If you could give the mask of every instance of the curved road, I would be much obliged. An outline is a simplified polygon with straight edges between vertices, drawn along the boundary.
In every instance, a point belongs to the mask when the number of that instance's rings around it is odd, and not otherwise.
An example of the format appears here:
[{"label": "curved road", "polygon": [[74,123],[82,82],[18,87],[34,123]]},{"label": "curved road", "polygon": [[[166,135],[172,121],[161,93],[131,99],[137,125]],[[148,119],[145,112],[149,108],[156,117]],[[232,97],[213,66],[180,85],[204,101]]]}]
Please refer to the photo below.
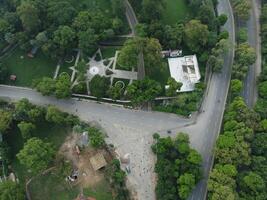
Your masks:
[{"label": "curved road", "polygon": [[[198,150],[203,156],[204,180],[200,182],[189,199],[196,200],[201,200],[205,199],[208,175],[212,166],[213,156],[213,147],[220,129],[227,95],[229,86],[234,55],[233,45],[225,56],[225,63],[221,73],[212,75],[207,93],[203,102],[203,108],[204,112],[198,115],[197,118],[188,119],[182,118],[172,114],[131,110],[104,104],[100,104],[88,101],[80,101],[76,99],[64,100],[59,100],[52,97],[45,97],[31,89],[0,85],[0,97],[16,101],[22,98],[27,98],[32,102],[39,105],[45,105],[52,104],[64,111],[78,115],[83,120],[93,123],[100,124],[108,135],[107,142],[115,145],[119,154],[123,155],[129,152],[131,160],[131,174],[128,175],[128,184],[133,191],[136,191],[136,199],[143,200],[155,200],[155,195],[154,191],[155,183],[155,176],[153,170],[155,159],[150,147],[152,143],[152,134],[158,132],[163,136],[167,135],[166,131],[171,129],[173,133],[183,131],[188,133],[192,146]],[[229,39],[231,43],[234,43],[235,34],[232,10],[228,0],[220,0],[218,6],[218,14],[224,13],[228,15],[228,21],[223,28],[229,32]]]},{"label": "curved road", "polygon": [[248,35],[248,41],[250,45],[250,46],[254,48],[256,52],[256,60],[255,64],[251,65],[249,69],[248,73],[244,82],[244,87],[242,92],[242,96],[244,97],[246,103],[249,107],[253,107],[257,99],[257,87],[256,80],[261,71],[261,48],[260,27],[260,10],[261,4],[260,0],[252,0],[252,6],[250,14],[250,17],[247,23]]}]

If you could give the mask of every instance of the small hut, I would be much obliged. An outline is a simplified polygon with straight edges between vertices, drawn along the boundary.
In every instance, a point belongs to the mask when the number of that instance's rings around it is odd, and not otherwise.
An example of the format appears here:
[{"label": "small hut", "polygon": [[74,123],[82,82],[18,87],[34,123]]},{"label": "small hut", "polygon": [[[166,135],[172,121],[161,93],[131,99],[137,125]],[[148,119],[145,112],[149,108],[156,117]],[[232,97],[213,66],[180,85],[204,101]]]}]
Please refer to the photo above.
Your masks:
[{"label": "small hut", "polygon": [[106,166],[107,164],[107,163],[102,153],[97,153],[97,154],[90,158],[90,162],[94,170],[96,171]]}]

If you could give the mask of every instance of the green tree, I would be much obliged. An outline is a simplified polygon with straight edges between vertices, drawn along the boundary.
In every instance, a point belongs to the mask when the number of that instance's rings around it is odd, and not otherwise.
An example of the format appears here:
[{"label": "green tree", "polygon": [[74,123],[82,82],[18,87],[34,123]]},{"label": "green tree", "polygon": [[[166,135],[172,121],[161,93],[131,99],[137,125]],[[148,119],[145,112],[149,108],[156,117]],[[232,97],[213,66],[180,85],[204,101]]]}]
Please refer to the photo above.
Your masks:
[{"label": "green tree", "polygon": [[237,172],[236,167],[232,165],[227,164],[225,165],[216,165],[215,167],[210,174],[210,176],[208,182],[208,199],[215,200],[225,200],[223,199],[231,200],[235,200],[236,196],[235,192],[236,186],[235,178],[237,174]]},{"label": "green tree", "polygon": [[184,29],[184,25],[182,24],[176,24],[172,26],[168,25],[165,26],[164,35],[164,40],[162,41],[165,45],[166,43],[166,48],[176,49],[181,46],[182,41],[183,37]]},{"label": "green tree", "polygon": [[145,80],[138,80],[127,86],[127,89],[126,87],[128,97],[129,97],[134,105],[138,105],[149,101],[154,99],[156,97],[161,93],[162,89],[159,83],[153,80],[151,80],[147,78],[143,79]]},{"label": "green tree", "polygon": [[44,121],[45,111],[46,113],[45,108],[36,106],[36,107],[33,108],[29,110],[28,115],[28,116],[30,120],[31,121],[36,123],[37,122],[43,121],[43,119]]},{"label": "green tree", "polygon": [[121,17],[124,17],[125,12],[125,8],[123,0],[115,0],[111,1],[113,15]]},{"label": "green tree", "polygon": [[238,32],[238,37],[237,35],[238,39],[239,44],[240,43],[244,43],[248,41],[248,33],[246,28],[240,28]]},{"label": "green tree", "polygon": [[0,64],[0,82],[1,84],[5,82],[7,80],[8,76],[9,72],[8,74],[8,68],[4,65],[1,63]]},{"label": "green tree", "polygon": [[38,15],[39,15],[38,9],[29,1],[22,1],[21,5],[18,7],[17,8],[17,12],[22,22],[23,28],[28,32],[36,32],[39,30],[41,22]]},{"label": "green tree", "polygon": [[194,52],[198,52],[199,50],[205,46],[208,40],[209,33],[207,25],[202,24],[199,20],[190,20],[185,26],[184,35],[185,33],[185,42],[188,47]]},{"label": "green tree", "polygon": [[69,1],[48,1],[47,16],[48,22],[57,26],[62,25],[66,25],[71,23],[77,12],[75,8],[71,5]]},{"label": "green tree", "polygon": [[97,49],[97,43],[99,39],[100,38],[96,35],[94,30],[90,28],[85,31],[82,31],[78,33],[78,45],[81,50],[86,54],[92,55],[90,54],[94,53]]},{"label": "green tree", "polygon": [[108,79],[106,77],[102,77],[98,75],[97,75],[93,77],[89,84],[89,88],[92,95],[98,98],[101,98],[105,96],[109,87],[110,84]]},{"label": "green tree", "polygon": [[62,50],[58,53],[63,53],[63,55],[66,51],[71,49],[74,45],[76,35],[74,31],[71,27],[67,26],[59,26],[59,28],[54,32],[53,39],[54,43],[59,46],[59,49]]},{"label": "green tree", "polygon": [[34,131],[36,128],[36,126],[30,122],[27,122],[23,121],[18,124],[18,128],[19,128],[23,138],[25,141],[32,137],[32,135]]},{"label": "green tree", "polygon": [[71,79],[68,73],[64,72],[65,73],[61,73],[56,81],[55,90],[55,94],[57,98],[70,98],[71,96],[71,82],[70,78]]},{"label": "green tree", "polygon": [[0,110],[0,132],[3,133],[7,131],[7,130],[10,126],[12,122],[12,113],[8,111],[2,110]]},{"label": "green tree", "polygon": [[91,127],[87,129],[89,130],[88,131],[90,140],[90,144],[95,148],[100,148],[104,146],[105,144],[104,137],[102,132],[96,128],[92,127]]},{"label": "green tree", "polygon": [[120,65],[127,70],[131,70],[133,68],[137,69],[138,57],[141,51],[143,53],[145,66],[146,74],[150,75],[160,70],[162,65],[161,50],[161,46],[158,40],[151,38],[136,38],[134,39],[130,39],[126,41],[119,55],[118,60],[118,64]]},{"label": "green tree", "polygon": [[166,95],[169,96],[175,96],[177,95],[177,91],[180,90],[181,86],[182,88],[182,83],[176,81],[174,78],[170,77],[169,79],[168,77],[167,85],[169,86],[166,90]]},{"label": "green tree", "polygon": [[43,141],[37,138],[30,138],[26,143],[23,148],[17,155],[18,159],[19,159],[20,163],[24,165],[29,169],[35,174],[36,174],[46,169],[53,160],[53,159],[55,155],[55,151],[53,147],[50,143],[43,142]]},{"label": "green tree", "polygon": [[232,81],[231,79],[231,84],[230,89],[232,96],[232,98],[237,96],[240,95],[241,91],[242,91],[243,85],[242,81],[241,81],[237,79],[233,79]]},{"label": "green tree", "polygon": [[61,124],[61,125],[65,123],[65,114],[55,107],[53,106],[48,106],[47,111],[45,118],[48,122],[52,122],[57,124]]},{"label": "green tree", "polygon": [[227,22],[228,18],[229,17],[225,14],[222,14],[218,16],[218,20],[221,27],[222,26]]},{"label": "green tree", "polygon": [[236,59],[237,59],[239,64],[242,65],[248,66],[252,64],[256,61],[256,55],[255,50],[251,47],[250,47],[248,43],[241,43],[243,44],[239,44],[236,48]]},{"label": "green tree", "polygon": [[12,31],[12,27],[10,25],[7,20],[3,19],[0,19],[0,37],[3,38],[4,38],[5,34],[10,32]]},{"label": "green tree", "polygon": [[266,99],[267,99],[267,81],[263,81],[265,82],[261,82],[258,86],[259,92],[260,97]]},{"label": "green tree", "polygon": [[192,189],[194,188],[196,183],[195,184],[195,179],[194,175],[186,173],[182,175],[181,175],[178,180],[178,186],[179,194],[180,198],[184,200],[188,198],[191,193]]},{"label": "green tree", "polygon": [[33,86],[37,89],[38,92],[42,93],[42,95],[47,96],[53,95],[55,91],[56,87],[55,88],[56,81],[53,79],[49,77],[44,77],[40,80],[37,80],[33,82]]},{"label": "green tree", "polygon": [[107,93],[108,93],[108,94],[112,99],[117,100],[121,98],[123,94],[124,89],[118,84],[114,84],[116,85],[110,87]]},{"label": "green tree", "polygon": [[0,200],[25,200],[25,197],[23,189],[16,183],[9,180],[1,182],[0,183]]},{"label": "green tree", "polygon": [[262,200],[266,199],[266,186],[262,177],[257,174],[253,172],[250,172],[242,178],[239,187],[240,185],[241,193],[240,191],[240,196],[248,199],[258,199]]},{"label": "green tree", "polygon": [[93,29],[98,36],[102,39],[104,31],[111,28],[112,26],[111,20],[105,16],[102,12],[98,11],[80,11],[77,16],[74,20],[73,25],[74,29],[78,30],[79,31],[86,31],[89,29]]},{"label": "green tree", "polygon": [[251,6],[251,2],[248,0],[232,0],[234,12],[237,17],[242,20],[248,20],[250,14],[249,10],[250,12]]},{"label": "green tree", "polygon": [[267,159],[267,133],[257,133],[254,138],[252,142],[252,151],[254,155],[259,155],[259,156],[261,155],[266,157]]}]

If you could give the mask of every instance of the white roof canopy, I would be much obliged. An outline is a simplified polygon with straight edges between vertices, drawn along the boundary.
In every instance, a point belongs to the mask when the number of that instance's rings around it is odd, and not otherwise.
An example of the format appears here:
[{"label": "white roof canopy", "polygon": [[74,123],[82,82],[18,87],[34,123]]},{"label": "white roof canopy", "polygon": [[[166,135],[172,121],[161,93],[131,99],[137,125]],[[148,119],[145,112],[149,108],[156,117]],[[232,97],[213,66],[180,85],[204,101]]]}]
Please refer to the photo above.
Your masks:
[{"label": "white roof canopy", "polygon": [[171,77],[174,78],[177,82],[181,82],[183,84],[179,92],[183,92],[192,91],[195,89],[195,84],[198,83],[201,77],[199,70],[198,63],[196,55],[192,55],[188,56],[173,58],[169,58],[168,60]]}]

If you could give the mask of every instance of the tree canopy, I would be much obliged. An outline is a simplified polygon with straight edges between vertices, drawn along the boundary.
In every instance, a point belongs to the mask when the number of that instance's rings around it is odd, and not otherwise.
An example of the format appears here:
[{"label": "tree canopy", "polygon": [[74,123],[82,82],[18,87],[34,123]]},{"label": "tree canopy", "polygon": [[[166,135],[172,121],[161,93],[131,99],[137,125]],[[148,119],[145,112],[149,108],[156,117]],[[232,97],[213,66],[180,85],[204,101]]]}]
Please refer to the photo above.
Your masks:
[{"label": "tree canopy", "polygon": [[20,163],[24,165],[34,173],[36,174],[46,169],[53,160],[55,153],[53,146],[49,143],[44,142],[41,140],[37,138],[30,138],[25,144],[23,148],[17,155],[18,159],[19,159]]}]

